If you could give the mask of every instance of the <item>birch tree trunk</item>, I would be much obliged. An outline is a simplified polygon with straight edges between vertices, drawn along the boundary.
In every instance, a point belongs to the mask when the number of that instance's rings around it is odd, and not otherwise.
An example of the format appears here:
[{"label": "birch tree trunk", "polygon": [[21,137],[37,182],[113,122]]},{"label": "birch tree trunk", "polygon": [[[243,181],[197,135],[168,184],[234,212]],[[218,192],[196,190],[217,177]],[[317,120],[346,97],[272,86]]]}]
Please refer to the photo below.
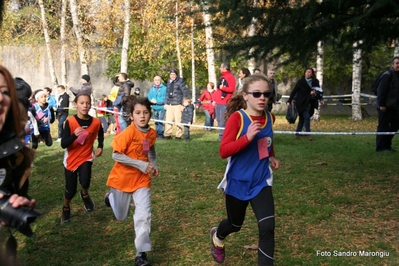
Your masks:
[{"label": "birch tree trunk", "polygon": [[[321,89],[322,87],[323,89],[323,85],[324,59],[323,60],[324,53],[324,45],[322,41],[319,41],[317,45],[317,55],[316,68],[317,72],[316,73],[316,77],[319,81]],[[316,109],[313,116],[312,115],[312,120],[319,121],[320,119],[320,104],[318,108],[319,109]]]},{"label": "birch tree trunk", "polygon": [[121,58],[121,73],[128,73],[128,51],[129,47],[130,31],[130,21],[131,17],[130,8],[130,0],[125,0],[124,3],[125,12],[124,27],[124,33],[122,49]]},{"label": "birch tree trunk", "polygon": [[[251,24],[249,28],[248,35],[249,37],[253,37],[255,34],[257,19],[254,17],[252,17],[251,22]],[[255,57],[254,59],[253,57],[249,60],[248,61],[248,68],[250,72],[250,73],[254,73],[253,72],[256,67]],[[259,1],[255,0],[253,2],[253,6],[256,7],[258,3],[258,2]],[[250,49],[250,54],[254,53],[253,52],[253,48]]]},{"label": "birch tree trunk", "polygon": [[[192,102],[194,103],[196,100],[196,91],[195,64],[195,52],[194,33],[194,19],[195,18],[191,17],[191,41],[192,63]],[[196,113],[194,109],[194,114],[193,119],[194,123],[196,120]],[[192,3],[190,3],[190,7],[192,8]]]},{"label": "birch tree trunk", "polygon": [[206,52],[207,56],[208,72],[208,79],[209,81],[214,83],[215,85],[217,82],[216,72],[215,65],[215,58],[213,46],[213,32],[211,24],[212,18],[210,13],[209,12],[209,7],[207,1],[202,1],[203,16],[205,28],[206,42]]},{"label": "birch tree trunk", "polygon": [[62,0],[61,18],[60,27],[60,32],[61,52],[60,58],[61,72],[61,84],[62,84],[67,87],[67,83],[66,85],[67,80],[66,65],[66,33],[65,35],[66,20],[67,0]]},{"label": "birch tree trunk", "polygon": [[399,39],[398,37],[395,41],[394,58],[395,57],[399,56]]},{"label": "birch tree trunk", "polygon": [[362,119],[361,107],[360,103],[361,81],[361,68],[362,58],[361,56],[362,50],[358,48],[358,45],[362,43],[361,39],[360,41],[354,43],[353,46],[354,51],[353,54],[353,67],[352,88],[352,120],[356,122],[357,121],[361,121]]},{"label": "birch tree trunk", "polygon": [[81,32],[77,8],[76,1],[74,0],[70,0],[70,10],[72,18],[74,31],[77,39],[78,48],[81,65],[81,74],[88,74],[89,76],[89,72],[86,55],[86,51],[83,44],[82,32]]},{"label": "birch tree trunk", "polygon": [[[255,57],[254,59],[252,56],[252,58],[248,60],[248,68],[250,72],[250,73],[254,73],[253,72],[256,67]],[[249,29],[248,36],[253,37],[255,33],[255,27],[256,19],[254,18],[252,18],[252,22]],[[253,52],[253,48],[250,49],[250,54],[254,53]]]},{"label": "birch tree trunk", "polygon": [[56,89],[58,85],[58,81],[55,72],[53,60],[51,51],[50,38],[48,32],[48,26],[45,14],[45,10],[43,2],[43,0],[39,0],[39,4],[41,12],[41,16],[43,28],[43,31],[45,39],[48,62],[50,74],[53,86],[53,89]]},{"label": "birch tree trunk", "polygon": [[176,45],[177,55],[179,67],[179,74],[182,79],[183,77],[182,65],[181,56],[179,40],[179,23],[178,14],[179,16],[178,7],[178,2],[176,2],[176,12],[175,16],[176,26]]}]

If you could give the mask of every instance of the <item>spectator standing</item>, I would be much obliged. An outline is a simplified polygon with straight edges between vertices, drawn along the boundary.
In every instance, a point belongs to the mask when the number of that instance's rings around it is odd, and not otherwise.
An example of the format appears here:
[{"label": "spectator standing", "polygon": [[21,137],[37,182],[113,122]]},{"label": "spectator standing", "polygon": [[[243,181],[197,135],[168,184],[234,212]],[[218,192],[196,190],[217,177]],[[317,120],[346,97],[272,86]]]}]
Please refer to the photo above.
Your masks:
[{"label": "spectator standing", "polygon": [[[187,92],[185,84],[184,79],[178,76],[178,72],[175,70],[170,71],[170,78],[167,84],[167,90],[165,102],[166,116],[166,120],[164,136],[167,139],[171,139],[172,132],[173,130],[173,126],[172,122],[179,123],[181,122],[183,99],[187,97]],[[183,126],[179,125],[176,125],[177,129],[175,135],[175,139],[180,139],[183,134]]]},{"label": "spectator standing", "polygon": [[261,70],[259,68],[255,68],[253,71],[253,74],[262,74]]},{"label": "spectator standing", "polygon": [[134,94],[138,99],[140,96],[141,90],[138,86],[136,89],[135,87]]},{"label": "spectator standing", "polygon": [[242,89],[243,83],[243,79],[251,75],[249,70],[246,68],[241,68],[241,69],[238,75],[239,76],[237,84],[237,90],[239,93]]},{"label": "spectator standing", "polygon": [[112,103],[113,107],[113,118],[111,119],[115,120],[114,125],[115,123],[115,126],[111,128],[110,134],[111,133],[112,134],[119,133],[120,131],[119,118],[118,120],[119,115],[119,111],[118,107],[115,103],[118,96],[119,88],[120,88],[120,84],[118,80],[118,75],[114,77],[112,81],[114,86],[112,87],[110,92],[108,96],[108,101],[109,99]]},{"label": "spectator standing", "polygon": [[117,107],[119,112],[118,119],[119,124],[120,128],[120,131],[122,131],[127,127],[129,120],[129,114],[124,110],[123,105],[123,98],[127,96],[131,95],[132,89],[134,86],[134,82],[129,79],[126,73],[120,73],[118,77],[119,86],[118,96],[115,102],[114,103]]},{"label": "spectator standing", "polygon": [[206,89],[203,91],[199,99],[199,101],[205,114],[204,130],[209,131],[210,131],[214,124],[214,111],[215,107],[213,104],[214,86],[216,85],[212,82],[208,82]]},{"label": "spectator standing", "polygon": [[[377,101],[379,108],[377,108],[378,112],[378,121],[377,132],[397,132],[399,128],[399,57],[394,57],[392,61],[392,65],[390,69],[382,74],[377,90]],[[376,135],[376,151],[379,152],[385,151],[386,152],[393,152],[397,151],[392,147],[392,140],[395,135]]]},{"label": "spectator standing", "polygon": [[93,91],[92,87],[90,83],[90,76],[86,74],[84,76],[83,74],[80,81],[82,84],[82,85],[80,89],[78,89],[71,87],[70,90],[73,94],[75,96],[80,93],[85,93],[91,95],[92,95]]},{"label": "spectator standing", "polygon": [[[229,64],[224,62],[220,67],[221,76],[219,80],[226,80],[227,85],[222,84],[218,84],[217,89],[214,94],[215,112],[215,116],[219,127],[223,128],[225,124],[225,120],[224,115],[226,111],[226,105],[229,101],[235,91],[236,85],[236,81],[234,77],[231,73]],[[219,136],[218,141],[221,141],[223,135],[224,129],[219,129]],[[223,97],[224,93],[226,95]]]},{"label": "spectator standing", "polygon": [[181,123],[185,124],[189,124],[188,125],[184,125],[184,139],[185,141],[189,141],[190,139],[190,126],[193,122],[194,110],[194,105],[192,104],[192,100],[189,98],[185,98],[183,102],[182,112],[182,116]]},{"label": "spectator standing", "polygon": [[[297,132],[295,136],[298,140],[302,137],[297,133],[301,131],[304,126],[306,132],[310,132],[310,114],[309,109],[310,105],[311,95],[313,92],[312,87],[320,87],[318,79],[315,77],[313,68],[307,68],[304,72],[304,76],[298,80],[287,102],[288,107],[293,100],[296,105],[297,110],[299,117],[299,121],[297,127]],[[307,135],[308,140],[311,141],[312,139],[312,135]]]},{"label": "spectator standing", "polygon": [[61,142],[61,139],[63,124],[69,114],[69,98],[70,98],[66,90],[65,86],[59,84],[58,89],[58,94],[59,94],[57,111],[58,125],[58,137],[57,142]]},{"label": "spectator standing", "polygon": [[47,102],[50,104],[48,105],[54,109],[58,108],[57,107],[57,102],[54,96],[51,94],[52,90],[51,88],[47,87],[45,87],[44,90],[46,92],[47,98]]},{"label": "spectator standing", "polygon": [[97,117],[100,119],[104,133],[106,133],[108,130],[108,123],[106,117],[107,103],[106,101],[107,97],[106,95],[102,95],[102,97],[98,102],[97,107]]},{"label": "spectator standing", "polygon": [[115,119],[113,111],[114,109],[112,101],[108,99],[108,97],[107,95],[104,99],[106,106],[107,111],[105,115],[107,119],[108,129],[106,133],[115,134],[115,130],[114,132],[115,126]]},{"label": "spectator standing", "polygon": [[273,69],[268,69],[267,72],[267,77],[270,83],[270,90],[272,91],[272,95],[268,102],[268,107],[267,109],[270,113],[272,109],[273,108],[273,104],[276,104],[277,100],[278,90],[278,86],[276,81],[274,77],[275,77],[275,70]]},{"label": "spectator standing", "polygon": [[155,121],[155,129],[157,133],[157,138],[159,139],[163,139],[164,137],[164,119],[166,111],[164,107],[165,105],[166,92],[167,88],[163,83],[162,85],[162,80],[160,76],[155,76],[154,79],[154,83],[152,87],[151,87],[147,96],[150,101],[152,104],[153,116],[154,120],[158,120],[159,121]]}]

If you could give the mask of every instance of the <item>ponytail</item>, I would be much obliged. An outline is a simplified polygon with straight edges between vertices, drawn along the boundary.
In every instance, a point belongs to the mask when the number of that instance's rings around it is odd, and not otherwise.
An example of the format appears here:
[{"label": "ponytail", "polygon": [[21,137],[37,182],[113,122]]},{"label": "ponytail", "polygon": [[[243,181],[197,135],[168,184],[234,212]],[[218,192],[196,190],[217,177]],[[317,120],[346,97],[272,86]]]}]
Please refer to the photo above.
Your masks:
[{"label": "ponytail", "polygon": [[225,120],[227,121],[228,118],[235,112],[241,109],[246,109],[246,103],[243,97],[242,92],[237,92],[239,93],[234,94],[227,105],[225,114],[224,115]]}]

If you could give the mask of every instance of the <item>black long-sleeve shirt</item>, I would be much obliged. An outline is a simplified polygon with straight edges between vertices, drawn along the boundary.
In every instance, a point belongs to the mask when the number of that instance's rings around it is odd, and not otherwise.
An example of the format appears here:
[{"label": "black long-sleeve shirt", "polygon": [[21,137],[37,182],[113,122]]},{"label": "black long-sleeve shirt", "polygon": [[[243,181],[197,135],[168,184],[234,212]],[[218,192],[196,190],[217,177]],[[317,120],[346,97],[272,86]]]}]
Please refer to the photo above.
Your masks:
[{"label": "black long-sleeve shirt", "polygon": [[[69,124],[67,119],[64,124],[64,125],[61,136],[62,136],[61,145],[61,147],[65,149],[66,148],[72,144],[78,137],[73,132],[71,135]],[[90,126],[93,120],[92,116],[87,120],[80,119],[77,115],[74,115],[79,124],[82,128],[86,128]],[[102,127],[100,127],[97,138],[98,142],[98,148],[102,148],[103,150],[104,140],[104,132]]]}]

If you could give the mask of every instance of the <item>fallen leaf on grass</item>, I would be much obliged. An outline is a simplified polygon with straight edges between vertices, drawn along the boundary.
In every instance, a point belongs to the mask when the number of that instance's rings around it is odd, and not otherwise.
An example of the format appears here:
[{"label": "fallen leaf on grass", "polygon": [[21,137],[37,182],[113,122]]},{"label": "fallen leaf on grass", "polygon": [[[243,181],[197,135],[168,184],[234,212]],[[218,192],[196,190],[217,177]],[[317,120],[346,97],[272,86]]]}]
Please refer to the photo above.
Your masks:
[{"label": "fallen leaf on grass", "polygon": [[246,245],[245,244],[244,249],[253,250],[257,250],[258,249],[258,245],[257,244],[253,244],[251,245]]},{"label": "fallen leaf on grass", "polygon": [[326,162],[318,162],[320,163],[316,163],[316,165],[328,165],[328,163]]}]

